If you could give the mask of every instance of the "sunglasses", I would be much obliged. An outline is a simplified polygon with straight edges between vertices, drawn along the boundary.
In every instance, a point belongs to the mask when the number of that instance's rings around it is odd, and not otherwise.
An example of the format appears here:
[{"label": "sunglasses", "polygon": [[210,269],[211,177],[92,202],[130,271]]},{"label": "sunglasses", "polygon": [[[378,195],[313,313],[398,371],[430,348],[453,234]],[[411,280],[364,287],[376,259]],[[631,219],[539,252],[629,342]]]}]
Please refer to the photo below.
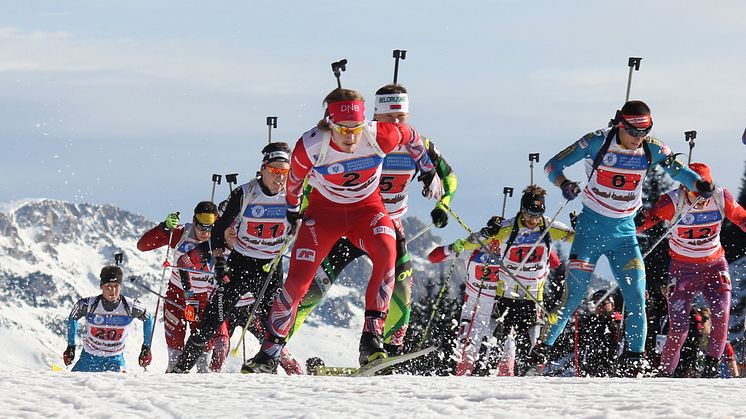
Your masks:
[{"label": "sunglasses", "polygon": [[290,169],[288,168],[277,168],[267,165],[265,167],[270,174],[277,175],[288,175]]},{"label": "sunglasses", "polygon": [[195,222],[195,228],[196,228],[201,231],[205,232],[209,232],[212,230],[213,226],[212,224],[204,224],[197,222]]},{"label": "sunglasses", "polygon": [[332,123],[331,122],[331,127],[336,131],[341,134],[345,135],[352,134],[359,134],[363,131],[365,127],[365,123],[362,123],[353,127],[349,127]]},{"label": "sunglasses", "polygon": [[626,132],[630,135],[636,138],[647,136],[651,131],[653,126],[652,121],[650,126],[644,129],[640,129],[632,125],[624,119],[622,119],[621,122]]}]

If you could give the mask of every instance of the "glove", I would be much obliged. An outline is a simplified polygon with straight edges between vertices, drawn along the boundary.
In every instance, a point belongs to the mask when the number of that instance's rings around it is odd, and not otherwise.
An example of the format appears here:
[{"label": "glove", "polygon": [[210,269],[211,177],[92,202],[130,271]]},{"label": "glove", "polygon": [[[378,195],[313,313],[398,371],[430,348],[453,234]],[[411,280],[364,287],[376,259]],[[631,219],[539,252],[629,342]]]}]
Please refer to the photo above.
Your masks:
[{"label": "glove", "polygon": [[578,221],[578,214],[575,212],[571,212],[569,215],[570,223],[572,228],[575,229]]},{"label": "glove", "polygon": [[172,230],[178,226],[180,219],[179,214],[180,213],[177,212],[168,214],[164,222],[165,226],[167,230]]},{"label": "glove", "polygon": [[296,210],[286,209],[286,217],[290,225],[290,230],[287,235],[294,235],[298,225],[298,221],[301,220],[303,216],[301,212]]},{"label": "glove", "polygon": [[480,234],[485,238],[493,236],[497,234],[501,228],[501,225],[504,220],[504,218],[500,216],[493,216],[488,220],[487,225],[480,230]]},{"label": "glove", "polygon": [[459,239],[450,245],[450,249],[456,253],[459,254],[465,251],[465,245],[466,241],[462,239]]},{"label": "glove", "polygon": [[426,173],[421,174],[417,179],[423,183],[423,188],[422,193],[423,197],[430,199],[440,199],[444,192],[442,184],[440,177],[436,175],[435,169],[434,169]]},{"label": "glove", "polygon": [[144,368],[150,365],[150,364],[152,360],[152,355],[150,347],[147,346],[143,344],[138,359],[139,365]]},{"label": "glove", "polygon": [[573,200],[578,197],[581,192],[580,188],[577,182],[573,182],[567,179],[566,179],[561,183],[560,187],[562,191],[563,197],[568,200]]},{"label": "glove", "polygon": [[67,366],[71,365],[75,357],[75,353],[76,347],[73,345],[69,345],[66,349],[63,354],[63,360],[65,365]]},{"label": "glove", "polygon": [[446,211],[442,206],[443,205],[438,204],[430,213],[432,220],[433,224],[438,228],[442,228],[446,226],[448,222],[448,215]]},{"label": "glove", "polygon": [[696,190],[699,195],[705,199],[709,199],[714,194],[715,188],[713,184],[704,180],[700,180],[695,183]]}]

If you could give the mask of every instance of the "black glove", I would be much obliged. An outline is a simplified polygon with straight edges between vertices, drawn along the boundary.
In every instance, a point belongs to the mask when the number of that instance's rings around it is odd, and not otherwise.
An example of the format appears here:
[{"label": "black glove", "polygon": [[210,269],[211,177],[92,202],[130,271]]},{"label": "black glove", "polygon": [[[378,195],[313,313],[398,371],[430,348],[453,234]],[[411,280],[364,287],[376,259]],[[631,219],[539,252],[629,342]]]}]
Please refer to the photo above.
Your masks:
[{"label": "black glove", "polygon": [[293,235],[296,230],[300,220],[302,220],[303,215],[300,211],[296,211],[288,209],[286,212],[286,217],[290,225],[290,229],[287,235]]},{"label": "black glove", "polygon": [[490,237],[496,235],[500,231],[501,225],[504,220],[504,218],[500,216],[493,216],[488,220],[487,225],[480,230],[480,234],[485,238]]},{"label": "black glove", "polygon": [[436,205],[436,207],[432,210],[430,214],[432,219],[433,224],[438,228],[442,228],[446,226],[448,222],[448,215],[446,210],[440,205]]},{"label": "black glove", "polygon": [[66,349],[63,354],[63,360],[66,366],[67,366],[71,365],[75,357],[75,355],[76,347],[73,345],[69,345]]},{"label": "black glove", "polygon": [[578,197],[581,192],[578,182],[573,182],[567,179],[566,179],[561,183],[560,187],[562,191],[563,197],[568,200],[573,200]]},{"label": "black glove", "polygon": [[423,184],[423,188],[422,195],[426,197],[427,197],[428,190],[435,176],[435,170],[433,169],[426,173],[423,173],[418,176],[417,180],[422,182]]},{"label": "black glove", "polygon": [[713,184],[704,180],[700,180],[695,183],[695,187],[697,192],[702,198],[709,199],[714,194],[715,188]]},{"label": "black glove", "polygon": [[152,355],[151,351],[149,347],[143,344],[138,359],[139,365],[144,368],[150,365],[150,364],[152,360]]},{"label": "black glove", "polygon": [[572,228],[575,229],[578,221],[578,214],[575,212],[570,212],[569,216],[570,222]]}]

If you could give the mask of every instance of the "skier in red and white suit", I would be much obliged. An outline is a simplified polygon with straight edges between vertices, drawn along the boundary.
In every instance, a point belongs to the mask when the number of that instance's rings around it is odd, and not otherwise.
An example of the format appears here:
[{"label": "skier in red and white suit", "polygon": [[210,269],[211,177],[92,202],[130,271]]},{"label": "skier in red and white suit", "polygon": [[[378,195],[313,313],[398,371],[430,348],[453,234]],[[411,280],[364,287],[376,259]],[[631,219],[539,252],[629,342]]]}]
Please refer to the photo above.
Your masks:
[{"label": "skier in red and white suit", "polygon": [[[268,319],[267,333],[259,353],[244,367],[243,372],[271,373],[276,369],[277,359],[295,318],[298,306],[309,287],[319,264],[339,238],[345,236],[355,245],[368,254],[374,265],[366,293],[365,318],[360,345],[360,363],[364,364],[376,358],[386,356],[383,346],[382,330],[395,280],[394,275],[396,238],[392,222],[384,206],[379,187],[383,158],[400,144],[408,148],[410,153],[426,172],[434,169],[419,134],[407,124],[385,123],[365,120],[363,96],[357,91],[339,88],[331,92],[324,101],[327,105],[325,118],[313,129],[303,134],[293,150],[290,173],[286,183],[288,208],[287,217],[292,226],[301,220],[291,258],[288,277],[281,291],[276,297]],[[307,208],[303,214],[299,212],[303,185],[305,178],[313,188]]]}]

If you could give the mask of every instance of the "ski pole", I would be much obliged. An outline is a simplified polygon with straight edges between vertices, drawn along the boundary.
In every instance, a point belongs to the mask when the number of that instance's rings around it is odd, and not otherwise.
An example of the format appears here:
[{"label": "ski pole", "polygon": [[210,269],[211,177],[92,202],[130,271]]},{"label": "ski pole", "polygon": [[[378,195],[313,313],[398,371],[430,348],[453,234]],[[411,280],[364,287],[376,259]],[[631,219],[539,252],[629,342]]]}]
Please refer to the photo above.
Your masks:
[{"label": "ski pole", "polygon": [[530,185],[534,185],[534,175],[533,177],[534,171],[534,162],[538,163],[540,154],[538,153],[529,153],[530,171]]},{"label": "ski pole", "polygon": [[216,273],[212,271],[205,271],[197,269],[182,267],[172,266],[170,267],[172,271],[175,270],[184,271],[186,272],[198,274],[213,275]]},{"label": "ski pole", "polygon": [[336,62],[332,62],[331,64],[332,70],[337,82],[338,88],[342,88],[341,81],[341,72],[345,72],[346,70],[347,61],[346,59],[342,59],[342,60]]},{"label": "ski pole", "polygon": [[290,246],[297,236],[297,228],[294,235],[286,237],[280,250],[270,263],[264,266],[263,269],[268,272],[268,273],[258,296],[255,296],[255,300],[251,311],[246,323],[243,328],[239,341],[236,345],[230,352],[231,356],[236,357],[238,356],[239,347],[243,344],[247,330],[255,315],[259,305],[261,302],[268,286],[276,270],[277,266],[280,266],[282,257],[286,249],[290,247]]},{"label": "ski pole", "polygon": [[268,143],[269,145],[272,141],[272,128],[277,128],[277,123],[278,117],[274,116],[268,116],[266,119],[266,123],[268,127]]},{"label": "ski pole", "polygon": [[625,100],[626,104],[629,100],[630,93],[631,87],[632,75],[633,71],[639,71],[640,66],[642,58],[640,57],[629,57],[628,60],[629,73],[628,78],[627,88]]},{"label": "ski pole", "polygon": [[234,188],[237,184],[237,179],[238,173],[233,173],[231,174],[225,174],[225,179],[227,184],[228,184],[230,192],[232,192]]},{"label": "ski pole", "polygon": [[183,311],[187,310],[184,306],[179,304],[173,300],[167,297],[145,285],[140,282],[140,278],[135,276],[130,276],[129,280],[135,285],[143,289],[148,292],[157,296],[161,299],[170,304]]},{"label": "ski pole", "polygon": [[214,202],[214,198],[216,185],[219,185],[221,182],[222,175],[218,174],[212,174],[212,184],[213,182],[210,202]]},{"label": "ski pole", "polygon": [[434,225],[435,224],[431,223],[430,224],[426,226],[421,229],[410,238],[406,239],[408,243],[413,241],[420,237],[421,236],[426,232],[431,229]]},{"label": "ski pole", "polygon": [[689,146],[688,163],[688,165],[691,164],[692,155],[692,151],[695,146],[695,140],[697,136],[697,131],[695,130],[690,130],[692,131],[688,131],[684,132],[685,137],[685,141],[687,141]]},{"label": "ski pole", "polygon": [[505,214],[506,204],[508,196],[512,197],[513,196],[514,188],[510,187],[504,187],[503,190],[503,202],[501,214],[501,218],[505,219],[504,218]]},{"label": "ski pole", "polygon": [[[551,324],[555,324],[558,319],[558,315],[555,313],[550,313],[537,298],[532,295],[531,293],[507,267],[500,257],[493,252],[465,223],[450,207],[449,205],[442,203],[442,204],[451,214],[464,229],[468,232],[470,236],[476,240],[483,250],[495,259],[500,267],[510,278],[514,280],[519,287],[524,291],[529,298],[535,302],[537,306],[547,317],[548,322]],[[564,208],[564,204],[560,209]]]},{"label": "ski pole", "polygon": [[[675,222],[672,223],[656,241],[646,252],[643,256],[643,262],[653,251],[670,233],[677,224],[701,201],[702,197],[700,195],[697,200],[689,207],[678,216],[676,218]],[[601,302],[605,301],[611,294],[615,292],[618,287],[618,284],[614,284],[598,301]],[[595,303],[591,302],[588,307],[595,310]],[[569,270],[567,274],[571,274]]]},{"label": "ski pole", "polygon": [[[166,253],[164,261],[162,265],[163,266],[161,279],[156,308],[154,314],[153,330],[149,339],[148,343],[148,347],[152,347],[152,343],[153,337],[155,333],[155,327],[157,323],[158,312],[160,308],[161,295],[163,292],[163,284],[165,280],[165,276],[167,269],[172,266],[169,261],[169,257],[171,248],[171,243],[173,236],[173,229],[171,229],[169,234],[169,238],[166,247]],[[176,212],[177,216],[179,215],[179,212]]]},{"label": "ski pole", "polygon": [[417,347],[417,351],[422,350],[429,334],[431,326],[439,308],[439,305],[444,295],[447,288],[448,283],[456,265],[458,258],[455,258],[450,266],[447,274],[443,280],[437,297],[434,303],[433,308],[425,329]]},{"label": "ski pole", "polygon": [[396,85],[398,84],[398,76],[399,64],[399,60],[405,60],[406,56],[406,50],[401,50],[395,49],[397,50],[393,50],[393,58],[395,58],[395,64],[394,71],[393,84]]}]

